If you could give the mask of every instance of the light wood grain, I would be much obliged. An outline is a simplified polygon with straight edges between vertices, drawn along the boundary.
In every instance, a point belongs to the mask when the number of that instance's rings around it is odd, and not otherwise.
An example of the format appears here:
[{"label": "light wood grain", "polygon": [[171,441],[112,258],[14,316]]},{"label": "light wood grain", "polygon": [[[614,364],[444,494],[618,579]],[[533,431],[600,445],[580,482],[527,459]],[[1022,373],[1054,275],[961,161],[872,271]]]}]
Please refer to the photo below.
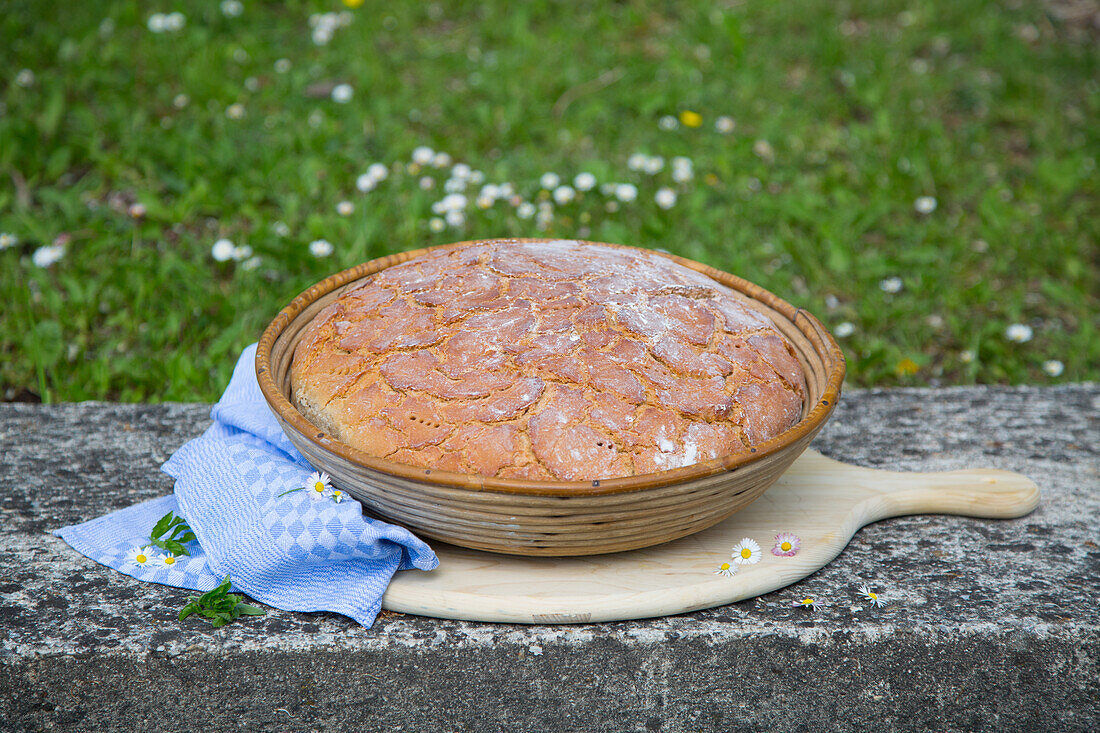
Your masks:
[{"label": "light wood grain", "polygon": [[[808,450],[755,502],[711,528],[666,544],[626,552],[588,557],[548,558],[509,556],[433,543],[442,563],[433,572],[407,571],[397,573],[383,599],[383,608],[413,614],[465,620],[529,623],[566,623],[622,620],[676,614],[730,603],[785,587],[820,569],[838,555],[861,526],[888,517],[919,513],[941,513],[1005,519],[1025,515],[1038,506],[1038,486],[1020,474],[992,469],[926,473],[902,473],[850,466]],[[765,553],[760,563],[742,568],[732,578],[713,574],[716,567],[730,560],[731,547],[745,536],[757,540]],[[770,551],[776,533],[793,532],[803,540],[800,552],[795,557],[775,557]]]}]

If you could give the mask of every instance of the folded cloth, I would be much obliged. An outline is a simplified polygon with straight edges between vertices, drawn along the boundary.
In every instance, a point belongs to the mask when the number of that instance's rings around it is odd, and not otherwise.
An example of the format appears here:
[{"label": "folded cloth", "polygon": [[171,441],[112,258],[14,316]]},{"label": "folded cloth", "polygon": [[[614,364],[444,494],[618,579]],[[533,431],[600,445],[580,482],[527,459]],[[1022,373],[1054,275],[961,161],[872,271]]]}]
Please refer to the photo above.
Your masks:
[{"label": "folded cloth", "polygon": [[[406,529],[363,516],[360,503],[331,492],[293,491],[306,485],[313,469],[285,436],[259,389],[254,370],[255,344],[243,351],[226,391],[212,410],[213,425],[201,436],[183,445],[161,468],[176,480],[174,494],[135,505],[86,522],[52,531],[80,553],[138,579],[201,591],[213,589],[229,574],[233,587],[264,603],[288,611],[335,611],[370,627],[381,607],[381,599],[395,571],[408,569],[433,570],[439,562],[431,548]],[[170,511],[184,518],[198,539],[184,545],[192,554],[173,557],[148,545],[154,524]]]}]

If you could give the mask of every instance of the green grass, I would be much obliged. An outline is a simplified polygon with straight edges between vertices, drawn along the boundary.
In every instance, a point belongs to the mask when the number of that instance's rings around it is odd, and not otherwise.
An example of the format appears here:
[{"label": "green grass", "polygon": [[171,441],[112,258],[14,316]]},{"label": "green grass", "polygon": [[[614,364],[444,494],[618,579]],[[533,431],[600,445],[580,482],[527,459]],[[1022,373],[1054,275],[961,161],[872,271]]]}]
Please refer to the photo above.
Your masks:
[{"label": "green grass", "polygon": [[[366,3],[326,46],[314,45],[307,20],[311,12],[344,9],[339,3],[245,3],[242,17],[227,18],[210,2],[88,3],[8,3],[0,17],[0,231],[17,235],[20,244],[0,252],[0,393],[29,389],[49,400],[215,400],[238,353],[294,295],[328,274],[384,253],[461,239],[546,233],[502,202],[485,212],[471,206],[465,226],[433,233],[428,224],[447,172],[404,169],[419,144],[444,151],[535,201],[542,172],[555,171],[568,181],[579,171],[639,186],[638,200],[610,213],[596,190],[557,208],[549,233],[667,249],[741,275],[818,314],[830,329],[850,321],[855,333],[840,340],[849,358],[849,385],[1055,382],[1100,378],[1098,136],[1100,132],[1100,45],[1074,39],[1035,3],[978,2],[744,3],[716,11],[697,3]],[[669,165],[656,177],[629,170],[625,161],[635,151],[694,160],[694,181],[672,184]],[[212,260],[211,247],[220,236],[251,247],[261,259],[254,269]],[[356,177],[375,161],[403,166],[369,195],[355,190]],[[175,10],[187,15],[182,31],[156,34],[146,28],[150,14]],[[68,238],[65,255],[48,269],[34,265],[33,252],[60,236]],[[702,127],[661,130],[658,120],[688,109],[702,115]],[[1022,345],[1006,339],[1005,329],[1016,322],[1032,326],[1035,337]],[[676,187],[679,201],[666,212],[653,203],[658,186]],[[341,81],[354,87],[352,101],[337,105],[326,92]],[[336,246],[330,258],[310,256],[308,243],[322,237]],[[936,211],[920,215],[913,206],[918,196],[935,196]],[[737,120],[732,135],[714,130],[721,114]],[[1041,369],[1052,358],[1066,365],[1057,380]],[[903,290],[886,294],[879,282],[900,276]],[[146,205],[143,220],[126,214],[133,201]],[[342,199],[357,205],[351,217],[335,212]],[[225,114],[234,102],[245,107],[241,120]],[[417,180],[433,175],[436,189],[422,191]]]}]

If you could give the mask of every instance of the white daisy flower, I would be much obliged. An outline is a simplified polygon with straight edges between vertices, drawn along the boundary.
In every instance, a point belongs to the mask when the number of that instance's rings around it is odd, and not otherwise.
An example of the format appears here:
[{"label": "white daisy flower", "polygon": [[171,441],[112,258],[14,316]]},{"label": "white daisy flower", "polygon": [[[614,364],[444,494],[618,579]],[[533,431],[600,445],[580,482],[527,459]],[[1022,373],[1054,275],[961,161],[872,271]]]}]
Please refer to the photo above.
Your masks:
[{"label": "white daisy flower", "polygon": [[967,349],[960,352],[959,358],[962,363],[969,363],[973,362],[976,357],[975,351]]},{"label": "white daisy flower", "polygon": [[903,283],[902,278],[895,276],[880,280],[879,286],[882,291],[889,294],[895,294],[901,291],[903,287]]},{"label": "white daisy flower", "polygon": [[680,183],[686,183],[692,180],[693,176],[693,170],[689,166],[684,168],[674,168],[672,174],[673,182]]},{"label": "white daisy flower", "polygon": [[677,198],[675,191],[666,187],[662,187],[655,193],[655,201],[660,208],[667,210],[671,208],[675,205]]},{"label": "white daisy flower", "polygon": [[792,557],[799,551],[801,544],[801,539],[792,533],[786,532],[775,535],[775,544],[772,549],[773,555],[785,557]]},{"label": "white daisy flower", "polygon": [[607,196],[614,196],[616,192],[617,186],[618,184],[611,182],[607,182],[599,185],[599,191],[602,195]]},{"label": "white daisy flower", "polygon": [[739,543],[732,548],[732,557],[738,565],[755,564],[759,562],[762,556],[760,545],[755,540],[745,537]]},{"label": "white daisy flower", "polygon": [[135,547],[127,552],[125,566],[132,567],[143,567],[150,566],[158,560],[156,553],[146,548],[140,547]]},{"label": "white daisy flower", "polygon": [[444,184],[444,191],[447,193],[460,193],[465,191],[467,187],[467,179],[454,178],[453,177],[446,180]]},{"label": "white daisy flower", "polygon": [[1006,327],[1005,336],[1008,340],[1018,343],[1025,343],[1033,338],[1033,331],[1031,327],[1025,324],[1016,323]]},{"label": "white daisy flower", "polygon": [[186,23],[186,17],[181,12],[173,12],[168,14],[164,18],[164,27],[166,31],[178,31],[182,29]]},{"label": "white daisy flower", "polygon": [[859,586],[858,591],[873,607],[880,608],[886,605],[886,602],[879,597],[868,585],[864,584]]},{"label": "white daisy flower", "polygon": [[479,195],[475,201],[476,206],[481,209],[485,210],[491,208],[494,202],[494,199],[483,195]]},{"label": "white daisy flower", "polygon": [[242,245],[233,247],[232,259],[236,261],[241,261],[252,257],[253,253],[253,249],[248,245]]},{"label": "white daisy flower", "polygon": [[665,162],[662,156],[649,156],[646,160],[644,172],[648,174],[653,175],[663,170]]},{"label": "white daisy flower", "polygon": [[815,599],[807,596],[799,600],[791,601],[791,607],[802,607],[811,610],[816,610],[817,603]]},{"label": "white daisy flower", "polygon": [[923,215],[931,214],[937,207],[937,201],[934,197],[928,196],[921,196],[916,199],[914,203],[914,207],[917,212]]},{"label": "white daisy flower", "polygon": [[434,217],[429,220],[428,227],[433,232],[438,233],[443,231],[446,225],[444,220],[438,217]]},{"label": "white daisy flower", "polygon": [[241,264],[241,269],[247,271],[255,270],[259,267],[262,261],[258,255],[245,260]]},{"label": "white daisy flower", "polygon": [[161,13],[153,13],[147,20],[147,27],[150,32],[157,33],[161,33],[165,31],[165,14]]},{"label": "white daisy flower", "polygon": [[64,244],[53,244],[40,247],[32,254],[32,262],[37,266],[41,268],[47,268],[53,265],[64,256],[66,249]]},{"label": "white daisy flower", "polygon": [[855,326],[851,322],[845,321],[837,325],[834,330],[834,335],[840,338],[845,338],[852,335],[855,331]]},{"label": "white daisy flower", "polygon": [[349,216],[354,213],[355,207],[353,203],[347,200],[339,202],[336,206],[336,210],[339,215],[344,216]]},{"label": "white daisy flower", "polygon": [[435,179],[429,176],[424,176],[419,179],[418,183],[419,187],[423,190],[429,190],[434,187],[435,183]]},{"label": "white daisy flower", "polygon": [[315,257],[326,257],[332,254],[334,250],[333,245],[326,240],[322,239],[318,239],[309,244],[309,252]]},{"label": "white daisy flower", "polygon": [[333,488],[331,495],[332,500],[336,503],[340,503],[347,497],[341,490]]},{"label": "white daisy flower", "polygon": [[332,489],[330,482],[330,478],[326,472],[313,472],[305,482],[305,487],[311,499],[316,500],[327,498]]},{"label": "white daisy flower", "polygon": [[453,178],[463,180],[469,178],[472,172],[470,166],[464,163],[458,163],[453,166],[451,173]]},{"label": "white daisy flower", "polygon": [[225,17],[232,18],[239,17],[243,12],[244,8],[242,3],[238,0],[224,0],[220,4],[220,10]]},{"label": "white daisy flower", "polygon": [[216,262],[225,262],[233,259],[234,253],[236,248],[232,241],[223,237],[215,242],[211,249],[211,255]]},{"label": "white daisy flower", "polygon": [[17,73],[14,80],[16,85],[20,87],[27,88],[33,85],[35,81],[35,75],[32,70],[24,68]]},{"label": "white daisy flower", "polygon": [[433,167],[440,169],[449,167],[452,163],[452,159],[450,155],[444,152],[439,152],[434,155],[431,163]]},{"label": "white daisy flower", "polygon": [[239,64],[245,64],[249,59],[249,53],[242,48],[237,48],[232,51],[232,57],[233,61]]},{"label": "white daisy flower", "polygon": [[369,165],[365,174],[369,175],[379,182],[386,179],[389,174],[388,168],[382,163],[377,162]]},{"label": "white daisy flower", "polygon": [[727,562],[722,564],[717,568],[715,569],[714,573],[720,575],[727,577],[732,577],[736,572],[736,567]]},{"label": "white daisy flower", "polygon": [[518,218],[526,220],[534,216],[536,210],[534,205],[532,203],[524,201],[516,207],[516,214]]},{"label": "white daisy flower", "polygon": [[465,215],[461,210],[449,210],[444,216],[445,221],[449,226],[457,228],[463,226],[466,220]]},{"label": "white daisy flower", "polygon": [[443,212],[452,211],[460,211],[465,209],[468,204],[468,200],[466,196],[460,193],[452,193],[445,196],[439,203]]},{"label": "white daisy flower", "polygon": [[290,229],[288,225],[281,221],[276,221],[272,227],[273,231],[277,236],[282,237],[287,237],[290,233]]},{"label": "white daisy flower", "polygon": [[637,187],[632,184],[627,183],[623,184],[618,184],[615,191],[616,198],[625,203],[634,201],[637,197],[638,191]]},{"label": "white daisy flower", "polygon": [[483,172],[475,169],[470,172],[469,179],[470,183],[475,185],[479,185],[485,181],[485,177]]},{"label": "white daisy flower", "polygon": [[643,171],[645,168],[648,160],[648,156],[642,153],[635,153],[630,155],[627,161],[627,167],[633,171]]},{"label": "white daisy flower", "polygon": [[555,189],[560,183],[560,178],[557,173],[547,172],[540,177],[540,187],[548,191]]},{"label": "white daisy flower", "polygon": [[239,103],[233,103],[226,108],[226,115],[229,119],[238,120],[242,118],[245,114],[245,108],[243,104]]},{"label": "white daisy flower", "polygon": [[671,131],[677,129],[679,126],[679,120],[674,116],[670,115],[666,115],[659,118],[658,125],[659,129],[666,131]]},{"label": "white daisy flower", "polygon": [[16,235],[9,233],[0,233],[0,251],[2,251],[12,247],[18,244],[18,239]]},{"label": "white daisy flower", "polygon": [[499,198],[512,198],[515,194],[515,188],[513,184],[509,182],[506,182],[499,185]]},{"label": "white daisy flower", "polygon": [[489,183],[491,184],[485,184],[480,191],[479,198],[483,198],[487,199],[491,202],[494,202],[501,197],[501,188],[495,184]]},{"label": "white daisy flower", "polygon": [[367,193],[374,189],[377,185],[378,179],[368,173],[364,173],[357,177],[356,182],[356,187],[360,192]]},{"label": "white daisy flower", "polygon": [[720,116],[715,121],[715,127],[716,131],[722,134],[728,134],[734,131],[736,124],[734,119],[729,116]]},{"label": "white daisy flower", "polygon": [[337,85],[332,89],[331,98],[334,102],[342,104],[349,102],[353,95],[354,91],[350,84],[342,83]]},{"label": "white daisy flower", "polygon": [[755,155],[765,161],[771,161],[774,157],[774,148],[767,140],[759,139],[754,142],[752,150]]},{"label": "white daisy flower", "polygon": [[189,96],[183,93],[180,93],[175,96],[173,100],[173,106],[178,109],[182,109],[188,106],[190,101]]},{"label": "white daisy flower", "polygon": [[573,182],[575,188],[579,191],[588,191],[595,187],[596,183],[596,177],[591,173],[587,172],[583,172],[576,175]]},{"label": "white daisy flower", "polygon": [[575,197],[575,191],[571,186],[565,185],[555,187],[552,194],[555,202],[560,205],[566,204],[572,201]]},{"label": "white daisy flower", "polygon": [[166,553],[158,558],[157,564],[168,568],[174,568],[178,562],[176,556],[171,553]]},{"label": "white daisy flower", "polygon": [[1052,377],[1058,377],[1064,372],[1064,363],[1058,360],[1048,360],[1043,362],[1042,367],[1043,371],[1048,375]]},{"label": "white daisy flower", "polygon": [[274,62],[274,69],[277,73],[284,74],[290,71],[292,67],[292,62],[286,58],[280,58]]},{"label": "white daisy flower", "polygon": [[426,166],[430,164],[434,158],[435,154],[433,150],[426,146],[419,146],[412,151],[412,161],[421,166]]}]

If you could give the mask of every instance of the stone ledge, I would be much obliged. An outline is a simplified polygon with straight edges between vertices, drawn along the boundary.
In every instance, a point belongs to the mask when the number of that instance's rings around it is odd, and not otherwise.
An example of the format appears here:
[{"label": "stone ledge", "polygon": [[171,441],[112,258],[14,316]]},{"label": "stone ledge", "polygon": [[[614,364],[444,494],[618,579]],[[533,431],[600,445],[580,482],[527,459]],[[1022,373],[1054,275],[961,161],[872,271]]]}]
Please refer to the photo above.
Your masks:
[{"label": "stone ledge", "polygon": [[[157,471],[162,460],[207,425],[209,405],[66,404],[50,406],[0,404],[0,730],[224,729],[230,720],[249,730],[560,730],[607,729],[667,731],[836,728],[841,720],[901,729],[1093,730],[1100,726],[1100,627],[1094,611],[1100,572],[1096,520],[1100,515],[1100,384],[1049,386],[854,391],[847,393],[814,447],[841,461],[900,470],[941,470],[989,465],[1023,472],[1041,485],[1043,501],[1034,514],[1008,522],[932,515],[891,519],[862,529],[835,562],[796,585],[750,601],[663,619],[573,626],[531,626],[467,623],[384,613],[370,630],[337,615],[276,612],[219,630],[174,619],[189,592],[132,580],[79,556],[46,531],[171,491],[171,480]],[[852,591],[862,581],[871,582],[890,602],[883,610],[862,609]],[[787,604],[805,592],[825,598],[829,605],[812,614]]]}]

